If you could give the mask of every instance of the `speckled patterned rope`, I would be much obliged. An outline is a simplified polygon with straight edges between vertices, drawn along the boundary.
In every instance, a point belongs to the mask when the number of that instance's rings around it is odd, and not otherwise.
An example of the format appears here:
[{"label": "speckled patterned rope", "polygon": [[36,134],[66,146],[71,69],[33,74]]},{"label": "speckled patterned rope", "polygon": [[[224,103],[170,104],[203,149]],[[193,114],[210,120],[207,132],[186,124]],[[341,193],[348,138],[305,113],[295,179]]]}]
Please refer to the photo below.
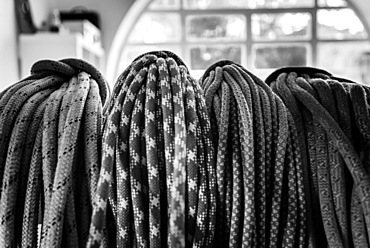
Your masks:
[{"label": "speckled patterned rope", "polygon": [[[120,148],[118,152],[119,156],[116,158],[117,168],[117,224],[117,233],[117,246],[122,242],[125,244],[138,245],[142,245],[143,239],[147,240],[147,237],[142,237],[142,229],[136,229],[144,224],[140,223],[145,220],[143,215],[141,219],[139,214],[145,214],[138,211],[143,208],[142,204],[142,200],[138,199],[137,193],[138,194],[142,187],[141,180],[137,182],[133,181],[134,177],[142,176],[139,174],[132,174],[134,169],[132,163],[133,156],[135,156],[139,164],[141,154],[133,154],[131,150],[135,148],[130,143],[132,134],[136,133],[137,136],[140,132],[139,127],[140,124],[133,121],[135,105],[135,100],[141,89],[144,84],[148,72],[148,68],[144,66],[138,73],[128,88],[127,93],[122,106],[122,112],[119,125],[118,147]],[[131,228],[131,222],[133,222],[135,228]],[[136,129],[132,129],[134,124]],[[135,230],[132,233],[130,229]],[[145,92],[141,92],[143,95]]]},{"label": "speckled patterned rope", "polygon": [[131,197],[133,209],[133,215],[135,234],[135,239],[139,247],[149,247],[149,225],[148,206],[144,203],[148,202],[148,195],[147,191],[148,187],[148,182],[145,178],[144,174],[145,174],[144,166],[141,166],[142,161],[146,156],[142,154],[140,145],[143,134],[143,113],[145,106],[145,93],[146,89],[144,84],[136,95],[131,115],[129,143],[129,162]]},{"label": "speckled patterned rope", "polygon": [[[270,246],[280,246],[276,241],[277,229],[281,221],[279,215],[281,200],[285,198],[282,194],[282,186],[283,180],[278,178],[283,177],[284,170],[284,155],[282,156],[285,152],[285,138],[282,137],[282,133],[286,137],[286,135],[291,136],[294,151],[300,151],[296,144],[298,143],[297,136],[297,131],[294,125],[289,112],[286,111],[280,98],[276,97],[266,84],[252,74],[248,76],[265,91],[270,99],[272,130],[272,137],[269,133],[269,128],[265,128],[265,135],[267,140],[270,136],[272,139],[272,147],[273,152],[271,156],[272,160],[270,167],[266,167],[266,182],[271,182],[266,185],[267,195],[266,201],[268,202],[265,206],[272,206],[272,209],[267,208],[267,223],[271,223],[268,227],[272,231],[265,233],[270,239]],[[303,174],[302,173],[303,168],[301,155],[294,155],[296,166],[298,191],[297,192],[297,197],[299,201],[298,212],[298,217],[297,221],[298,225],[296,238],[298,247],[302,247],[305,245],[306,229],[306,203],[305,199],[307,194],[303,183],[302,178]],[[293,209],[292,204],[294,205],[294,199],[291,203],[287,202],[282,205],[282,211],[285,212],[286,207]],[[287,135],[286,115],[288,117],[291,129]],[[289,234],[285,237],[292,239],[293,235]],[[275,114],[276,108],[278,109],[279,115]],[[244,68],[240,67],[245,74],[246,71]],[[280,125],[277,125],[279,121],[283,121]],[[275,177],[275,181],[269,180],[269,178],[273,179]],[[277,133],[278,126],[281,130]],[[267,156],[269,150],[266,148]],[[270,122],[266,121],[264,122],[267,124]],[[275,173],[272,171],[275,167]],[[272,89],[276,88],[276,84]],[[264,115],[268,114],[267,111]],[[278,134],[280,137],[278,140]],[[266,142],[267,144],[271,142]]]},{"label": "speckled patterned rope", "polygon": [[171,203],[170,217],[171,245],[175,247],[185,247],[185,217],[186,173],[186,137],[185,116],[183,94],[185,83],[187,79],[187,69],[184,67],[179,67],[172,58],[168,58],[167,61],[170,73],[171,81],[171,88],[173,97],[174,115],[174,129],[175,135],[174,152],[175,150],[174,162],[173,181],[174,186],[171,189]]},{"label": "speckled patterned rope", "polygon": [[[124,71],[118,79],[109,102],[104,110],[105,120],[103,134],[102,167],[93,208],[88,247],[99,247],[103,240],[104,233],[107,229],[107,211],[111,209],[116,219],[113,224],[117,234],[108,236],[119,247],[166,247],[183,247],[187,244],[201,247],[213,245],[216,212],[215,189],[215,175],[209,116],[206,110],[201,89],[190,76],[182,61],[172,53],[161,51],[141,55]],[[185,226],[192,223],[193,228]]]},{"label": "speckled patterned rope", "polygon": [[240,239],[242,230],[242,219],[244,208],[244,202],[242,197],[243,193],[243,184],[242,186],[243,178],[240,148],[239,131],[237,115],[237,105],[233,95],[230,100],[230,123],[231,129],[229,133],[231,137],[231,144],[230,146],[232,154],[231,164],[233,177],[232,178],[232,199],[229,199],[232,201],[231,206],[231,218],[229,226],[230,230],[223,231],[230,236],[225,238],[225,242],[228,242],[229,247],[238,247],[240,243]]},{"label": "speckled patterned rope", "polygon": [[[362,205],[364,210],[365,218],[369,222],[368,216],[366,212],[370,210],[368,204],[369,199],[368,198],[369,182],[366,173],[363,168],[360,161],[352,147],[349,142],[341,131],[337,124],[333,120],[332,118],[319,108],[317,106],[316,112],[318,108],[322,114],[326,114],[325,119],[319,119],[320,122],[326,130],[332,139],[336,140],[336,145],[339,150],[344,158],[349,169],[353,177],[361,199],[362,199]],[[303,93],[299,93],[303,90],[298,91],[297,88],[297,93],[303,100]],[[314,101],[310,100],[309,102],[305,101],[307,105]],[[340,147],[338,142],[345,142],[345,144],[341,143]]]},{"label": "speckled patterned rope", "polygon": [[200,130],[203,137],[204,154],[205,168],[205,173],[208,189],[209,198],[208,199],[209,203],[208,216],[206,224],[208,220],[206,241],[205,246],[210,247],[214,245],[214,239],[216,223],[216,196],[217,192],[216,177],[216,169],[214,159],[214,145],[213,143],[211,125],[204,97],[204,93],[201,87],[193,80],[189,77],[189,81],[193,83],[193,86],[195,90],[196,102],[196,107],[200,125]]},{"label": "speckled patterned rope", "polygon": [[[173,106],[173,96],[171,90],[171,83],[172,79],[169,74],[169,69],[167,66],[167,61],[163,58],[158,58],[157,63],[159,74],[159,80],[161,92],[161,99],[163,118],[164,144],[165,161],[166,171],[167,198],[168,210],[171,209],[171,191],[173,180],[173,176],[174,150],[174,135],[175,137],[174,128],[174,122],[173,117],[174,113]],[[169,234],[167,237],[167,243],[170,248],[171,245],[171,237]],[[167,223],[170,218],[170,211],[167,211]],[[168,232],[170,234],[170,223],[167,224]]]},{"label": "speckled patterned rope", "polygon": [[[294,159],[292,143],[292,137],[288,135],[287,139],[286,154],[286,162],[287,166],[285,175],[286,179],[284,184],[282,189],[288,191],[287,197],[283,197],[283,206],[287,205],[287,207],[284,207],[282,213],[283,221],[286,217],[286,220],[281,222],[282,234],[283,232],[282,241],[282,247],[296,247],[295,241],[297,229],[298,211],[297,182],[296,177],[297,175],[295,166],[296,164]],[[292,125],[292,123],[289,124]]]},{"label": "speckled patterned rope", "polygon": [[156,64],[151,64],[149,68],[149,77],[147,77],[145,103],[145,136],[148,136],[146,144],[146,158],[148,170],[148,182],[149,186],[148,190],[149,198],[149,224],[150,228],[149,233],[149,242],[152,247],[161,247],[161,235],[157,235],[161,229],[161,213],[159,205],[163,196],[160,189],[161,185],[160,176],[159,160],[157,154],[158,146],[156,140],[157,135],[156,122],[156,105],[158,97],[157,92],[157,84],[158,72]]},{"label": "speckled patterned rope", "polygon": [[[283,103],[264,82],[240,66],[230,61],[221,61],[209,67],[201,78],[200,83],[204,89],[207,107],[212,119],[216,123],[215,127],[217,156],[217,207],[218,211],[216,225],[216,247],[222,247],[228,245],[232,247],[238,247],[242,245],[248,247],[282,247],[282,237],[284,232],[284,245],[293,247],[296,239],[299,247],[304,247],[306,214],[305,207],[305,193],[302,180],[302,161],[296,141],[297,137],[294,123],[292,128],[288,129],[287,111]],[[281,205],[281,201],[283,194],[283,178],[285,186],[291,185],[291,191],[290,198],[285,198],[287,202]],[[231,199],[227,198],[228,187],[233,188],[231,208],[227,207]],[[228,186],[227,173],[232,168],[232,186]],[[286,148],[289,142],[289,159],[285,161]],[[283,177],[283,173],[289,172],[290,178]],[[281,221],[285,224],[279,229]],[[279,215],[285,211],[284,217]],[[222,223],[229,220],[231,223]],[[290,229],[286,230],[287,225]]]},{"label": "speckled patterned rope", "polygon": [[[303,124],[307,139],[308,159],[308,168],[306,172],[308,172],[309,180],[309,185],[307,185],[306,190],[308,187],[310,195],[311,209],[312,213],[316,213],[312,216],[313,222],[315,227],[313,232],[310,230],[309,235],[312,241],[317,239],[320,244],[326,243],[325,235],[324,230],[320,208],[319,197],[318,174],[318,165],[316,144],[317,140],[316,134],[315,130],[323,130],[317,120],[313,119],[311,113],[305,109],[305,107],[300,104],[300,108],[302,109]],[[301,80],[296,80],[296,83],[309,92],[313,96],[317,99],[319,98],[316,92],[312,86],[305,81]],[[309,75],[303,75],[307,77]]]},{"label": "speckled patterned rope", "polygon": [[[361,85],[355,84],[351,84],[348,88],[349,93],[352,104],[354,115],[355,122],[357,127],[361,134],[359,137],[361,139],[357,142],[362,144],[363,148],[358,152],[359,154],[365,169],[368,174],[370,173],[370,160],[369,153],[370,137],[369,120],[370,122],[369,113],[369,107],[366,98],[366,93],[365,89]],[[358,192],[354,191],[352,193],[352,217],[352,230],[355,246],[356,247],[365,246],[369,245],[368,235],[369,229],[364,228],[366,227],[363,213],[363,209],[361,209],[360,204],[361,204]]]},{"label": "speckled patterned rope", "polygon": [[303,247],[307,244],[306,239],[307,236],[306,231],[307,230],[306,223],[307,219],[306,212],[307,212],[306,207],[306,200],[305,191],[304,178],[302,164],[301,153],[299,144],[299,140],[297,137],[297,132],[294,122],[290,113],[288,112],[287,114],[290,131],[291,141],[292,143],[293,157],[295,164],[296,175],[297,179],[298,207],[297,233],[295,243],[296,241],[296,247]]},{"label": "speckled patterned rope", "polygon": [[[281,222],[281,217],[283,193],[283,176],[286,170],[285,166],[286,160],[285,162],[287,144],[288,140],[288,126],[287,111],[283,104],[282,100],[280,98],[276,98],[275,100],[277,108],[278,118],[277,117],[278,125],[277,129],[279,132],[275,133],[273,137],[278,140],[275,143],[275,152],[274,156],[275,160],[274,171],[272,171],[274,178],[272,190],[272,196],[271,223],[270,227],[271,229],[269,237],[270,237],[269,243],[271,247],[279,247],[278,239],[279,229]],[[274,91],[276,88],[276,82],[273,82],[271,87]]]},{"label": "speckled patterned rope", "polygon": [[[340,247],[344,245],[343,244],[340,236],[336,217],[335,216],[333,199],[332,192],[331,182],[329,169],[331,168],[326,165],[330,164],[334,167],[333,163],[331,158],[335,157],[335,152],[332,148],[330,151],[331,141],[327,139],[326,135],[324,130],[314,117],[314,127],[316,155],[317,168],[318,186],[319,197],[320,201],[321,217],[324,225],[325,231],[329,245],[336,247]],[[287,78],[288,82],[293,82],[294,80],[291,73]],[[319,93],[318,100],[322,97],[323,93]],[[315,88],[320,86],[312,84],[314,89]],[[326,154],[332,154],[329,156]],[[325,89],[320,89],[323,91]]]},{"label": "speckled patterned rope", "polygon": [[[368,133],[369,112],[368,99],[369,87],[341,78],[335,77],[326,72],[313,68],[282,68],[268,78],[283,77],[289,78],[285,82],[299,104],[303,105],[303,116],[307,110],[314,120],[316,147],[316,153],[310,153],[310,156],[317,156],[313,161],[317,161],[318,167],[318,179],[321,210],[321,217],[325,227],[325,239],[330,247],[368,247],[369,219],[368,215],[369,205],[368,157],[367,157],[369,144]],[[315,189],[314,183],[310,188]],[[328,141],[324,140],[327,134]]]},{"label": "speckled patterned rope", "polygon": [[188,201],[186,205],[187,216],[186,223],[186,231],[187,235],[186,240],[186,247],[191,247],[192,246],[195,233],[196,222],[196,218],[198,210],[198,197],[199,187],[198,183],[199,179],[197,167],[197,160],[198,155],[197,144],[197,138],[196,127],[199,126],[198,120],[196,115],[195,102],[195,97],[194,90],[192,84],[188,81],[186,81],[185,88],[186,101],[185,104],[187,132],[187,142],[186,146],[189,153],[189,155],[186,162],[187,166],[186,178],[188,187]]},{"label": "speckled patterned rope", "polygon": [[[258,84],[253,81],[247,73],[243,77],[238,70],[238,66],[234,66],[235,70],[230,70],[231,74],[243,85],[248,85],[250,90],[251,91],[245,90],[244,95],[250,94],[250,97],[246,99],[252,99],[251,109],[253,110],[253,134],[255,138],[254,147],[255,145],[255,161],[254,159],[256,174],[256,195],[256,206],[258,206],[256,209],[256,228],[257,246],[266,246],[266,194],[266,165],[267,157],[266,159],[265,140],[265,132],[270,132],[265,127],[263,119],[262,106],[262,102],[259,90],[263,91]],[[228,67],[225,67],[225,70],[229,72]]]},{"label": "speckled patterned rope", "polygon": [[255,202],[255,172],[254,168],[250,168],[250,166],[254,166],[254,144],[252,112],[252,108],[251,104],[248,104],[248,98],[250,102],[250,96],[244,96],[241,85],[227,72],[225,72],[225,78],[232,90],[238,106],[238,120],[240,136],[241,152],[243,171],[244,200],[244,217],[243,221],[242,244],[244,246],[250,247],[253,241],[252,240],[255,235],[256,228],[255,225],[255,210],[254,206]]},{"label": "speckled patterned rope", "polygon": [[[58,133],[63,137],[65,129],[64,125],[58,129],[59,110],[68,85],[68,81],[79,73],[79,70],[84,69],[90,74],[95,76],[98,82],[96,88],[101,90],[105,99],[108,95],[108,88],[100,73],[92,66],[82,60],[74,59],[68,59],[61,61],[55,61],[45,60],[36,62],[31,69],[32,75],[9,87],[0,94],[0,107],[1,111],[0,120],[1,129],[0,133],[1,151],[1,173],[0,177],[2,182],[0,201],[2,206],[0,213],[2,220],[0,226],[0,247],[14,247],[20,245],[24,247],[34,247],[41,239],[37,232],[38,223],[45,227],[48,220],[46,212],[52,212],[59,208],[61,215],[67,214],[67,227],[62,219],[56,219],[55,225],[64,226],[62,233],[58,233],[56,238],[64,244],[79,244],[85,247],[87,230],[86,223],[90,220],[76,217],[75,212],[79,206],[75,203],[83,204],[82,209],[85,209],[86,201],[74,201],[73,196],[69,198],[67,207],[73,210],[65,212],[65,202],[58,200],[52,204],[48,203],[61,188],[52,191],[48,188],[54,184],[54,177],[60,177],[59,172],[55,171],[56,166],[59,161],[56,157],[58,150]],[[76,177],[68,174],[70,185],[67,195],[71,196],[78,192],[84,191],[83,195],[89,195],[87,186],[82,190],[80,184],[76,183]],[[74,123],[84,129],[82,120],[73,118],[63,122],[68,126]],[[82,146],[84,142],[79,141],[71,147],[70,151],[77,152],[83,151]],[[53,246],[54,241],[47,241],[45,235],[43,241],[45,247],[52,246],[58,247],[61,243],[57,241]],[[100,102],[99,90],[95,91],[95,100],[89,102],[93,105]],[[84,104],[80,104],[84,99],[75,100],[75,105],[82,109],[81,112],[85,112]],[[77,164],[75,159],[66,165],[72,167],[74,171]],[[86,135],[98,137],[90,128]],[[53,234],[54,230],[45,228],[45,234]],[[72,128],[71,133],[77,136],[78,129]],[[45,191],[41,189],[43,180],[45,180]],[[98,144],[97,139],[91,143]],[[94,119],[85,116],[86,120]],[[97,168],[99,170],[100,164],[96,164]]]},{"label": "speckled patterned rope", "polygon": [[[354,114],[351,105],[350,101],[350,97],[347,93],[344,86],[339,81],[335,80],[326,80],[331,88],[333,93],[337,109],[338,117],[338,123],[340,127],[349,140],[353,140],[353,124]],[[350,173],[344,163],[343,159],[341,157],[341,163],[344,168],[344,178],[341,179],[345,185],[345,193],[343,198],[346,200],[346,206],[347,210],[346,214],[348,223],[351,219],[347,217],[353,209],[350,210],[352,202],[359,197],[352,197],[353,193],[355,192],[355,188],[353,188],[353,182],[352,177]],[[350,227],[349,223],[347,227],[343,226],[340,228],[348,228],[347,236],[343,236],[344,242],[348,242],[351,243],[351,236],[354,241],[360,235],[352,236],[351,233],[351,227],[352,225],[352,231],[356,225],[352,223]],[[361,208],[359,203],[352,205],[358,207],[356,212],[358,212]],[[363,215],[359,214],[360,215],[363,222]],[[364,230],[364,225],[360,225]],[[346,241],[346,237],[349,240]],[[350,215],[353,216],[353,214]]]},{"label": "speckled patterned rope", "polygon": [[[93,210],[87,247],[100,247],[100,245],[104,239],[106,231],[106,220],[108,197],[110,195],[110,206],[113,210],[113,214],[117,223],[120,223],[122,218],[121,215],[123,210],[120,208],[120,215],[117,217],[117,200],[113,194],[113,186],[117,182],[112,178],[113,173],[116,169],[114,165],[116,160],[116,156],[119,157],[118,152],[123,153],[126,144],[119,144],[121,149],[116,149],[116,146],[119,139],[118,131],[121,114],[122,105],[129,86],[137,73],[146,61],[150,60],[149,57],[138,61],[138,62],[134,68],[129,67],[119,78],[114,88],[111,99],[103,110],[104,116],[102,143],[102,167],[100,171],[99,179],[97,187],[97,193],[93,201]],[[126,229],[121,225],[122,230],[117,230],[117,245],[129,245],[129,243],[123,244],[124,235],[128,235],[128,229]],[[127,197],[124,201],[118,201],[125,206],[125,205],[129,203]],[[116,173],[127,173],[127,171],[118,170]],[[125,178],[118,174],[122,180]],[[118,163],[122,160],[118,158]],[[129,223],[127,221],[122,223]],[[122,182],[118,181],[117,184]]]},{"label": "speckled patterned rope", "polygon": [[[283,99],[284,103],[287,107],[293,118],[297,131],[300,147],[302,160],[303,164],[302,167],[304,174],[305,192],[306,196],[307,222],[307,226],[308,242],[309,246],[315,247],[317,244],[317,237],[322,234],[318,231],[320,227],[320,222],[312,223],[316,216],[312,215],[313,211],[311,203],[311,194],[309,184],[308,162],[307,147],[306,141],[308,136],[305,132],[305,126],[302,119],[303,115],[301,110],[302,106],[297,104],[296,100],[285,83],[286,76],[280,75],[271,85],[276,85],[276,87],[272,87],[275,93],[276,93]],[[318,229],[313,228],[314,226]],[[313,234],[316,233],[316,235]]]},{"label": "speckled patterned rope", "polygon": [[[225,186],[225,176],[227,156],[227,141],[229,117],[229,105],[230,93],[229,86],[224,82],[222,82],[222,71],[221,67],[217,67],[214,73],[214,80],[207,78],[208,80],[213,82],[211,84],[207,85],[208,87],[205,92],[206,103],[209,113],[213,103],[215,106],[215,110],[217,104],[222,106],[219,113],[216,109],[215,117],[218,119],[213,122],[217,124],[219,136],[217,143],[217,183],[218,191],[217,214],[217,220],[219,221],[216,230],[216,243],[223,247],[223,242],[227,242],[226,241],[222,234],[223,230],[225,230],[225,196],[224,198],[225,192],[224,190]],[[215,94],[217,89],[220,89],[221,93],[221,99],[219,98],[216,100]]]},{"label": "speckled patterned rope", "polygon": [[[328,143],[328,154],[330,154],[327,163],[324,164],[325,168],[329,163],[329,173],[330,179],[328,178],[331,184],[329,188],[331,188],[331,195],[329,192],[329,198],[331,207],[325,209],[331,210],[332,219],[338,219],[335,221],[330,220],[332,223],[331,230],[337,233],[337,238],[343,246],[347,247],[349,246],[348,239],[348,234],[347,205],[345,195],[346,195],[344,175],[344,165],[337,150],[336,150],[333,142],[329,138]],[[321,104],[333,118],[338,123],[338,117],[333,94],[331,89],[328,83],[321,79],[311,79],[310,84],[317,90]],[[330,235],[334,237],[336,235]]]},{"label": "speckled patterned rope", "polygon": [[[157,210],[167,209],[167,200],[166,189],[167,191],[166,184],[166,171],[164,147],[164,137],[163,122],[156,121],[155,125],[157,136],[155,140],[158,148],[156,152],[158,161],[159,173],[159,180],[160,184],[159,187],[161,198],[162,199],[159,203],[160,208]],[[163,119],[162,102],[161,89],[157,84],[156,97],[156,103],[155,120],[159,120]],[[159,232],[158,238],[159,236],[161,239],[161,247],[167,247],[167,232]],[[162,229],[158,230],[167,230],[167,225],[168,223],[167,218],[160,218],[160,225]],[[155,199],[153,199],[152,205],[157,205]],[[153,235],[158,232],[153,228]],[[161,213],[162,217],[165,213]],[[192,242],[192,240],[189,241]]]}]

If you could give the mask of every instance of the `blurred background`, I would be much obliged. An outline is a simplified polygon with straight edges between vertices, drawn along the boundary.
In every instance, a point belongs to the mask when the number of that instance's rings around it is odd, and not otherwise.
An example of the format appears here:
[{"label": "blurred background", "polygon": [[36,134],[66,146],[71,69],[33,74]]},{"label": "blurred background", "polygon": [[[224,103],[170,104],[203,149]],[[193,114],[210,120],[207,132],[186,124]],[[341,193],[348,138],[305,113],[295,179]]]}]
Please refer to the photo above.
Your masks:
[{"label": "blurred background", "polygon": [[277,68],[288,66],[308,66],[317,67],[328,71],[335,75],[370,85],[370,42],[369,38],[370,16],[370,0],[175,0],[5,0],[0,2],[0,13],[2,17],[0,37],[0,90],[28,75],[32,63],[41,59],[60,59],[66,57],[78,57],[93,63],[105,76],[112,87],[118,76],[132,61],[137,55],[154,50],[170,50],[180,56],[188,66],[194,78],[199,78],[208,66],[222,59],[228,59],[240,64],[263,79]]}]

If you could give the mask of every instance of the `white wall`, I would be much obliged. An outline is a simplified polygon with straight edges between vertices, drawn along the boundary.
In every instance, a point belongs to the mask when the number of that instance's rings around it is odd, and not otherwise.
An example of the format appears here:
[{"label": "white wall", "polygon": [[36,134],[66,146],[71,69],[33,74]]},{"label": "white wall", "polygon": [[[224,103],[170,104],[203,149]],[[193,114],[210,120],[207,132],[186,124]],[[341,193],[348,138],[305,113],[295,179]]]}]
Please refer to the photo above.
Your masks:
[{"label": "white wall", "polygon": [[1,32],[0,33],[0,92],[8,86],[19,80],[18,70],[17,51],[17,38],[16,23],[14,7],[14,2],[7,0],[2,0],[0,3],[0,14],[1,18],[0,27]]},{"label": "white wall", "polygon": [[[109,49],[117,28],[127,11],[135,0],[29,0],[31,7],[31,12],[34,23],[37,27],[41,27],[42,21],[48,21],[49,16],[52,9],[69,10],[76,6],[84,6],[89,9],[98,11],[100,13],[102,29],[103,30],[102,35],[103,45],[107,54],[109,54]],[[18,45],[18,35],[15,11],[14,0],[0,0],[0,14],[1,18],[0,29],[0,92],[8,86],[19,80]]]},{"label": "white wall", "polygon": [[[0,27],[0,76],[0,91],[4,90],[7,87],[16,82],[20,80],[19,66],[18,57],[18,32],[15,9],[14,0],[0,0],[0,14],[1,18]],[[48,0],[29,0],[32,9],[31,12],[33,19],[34,23],[37,27],[41,27],[42,21],[47,21],[49,13],[49,4]]]},{"label": "white wall", "polygon": [[135,0],[50,0],[52,8],[55,8],[61,10],[69,10],[76,6],[83,6],[88,9],[96,11],[100,14],[100,18],[102,33],[102,38],[103,46],[107,55],[109,54],[109,50],[114,36],[117,29],[121,21],[128,10],[134,1]]}]

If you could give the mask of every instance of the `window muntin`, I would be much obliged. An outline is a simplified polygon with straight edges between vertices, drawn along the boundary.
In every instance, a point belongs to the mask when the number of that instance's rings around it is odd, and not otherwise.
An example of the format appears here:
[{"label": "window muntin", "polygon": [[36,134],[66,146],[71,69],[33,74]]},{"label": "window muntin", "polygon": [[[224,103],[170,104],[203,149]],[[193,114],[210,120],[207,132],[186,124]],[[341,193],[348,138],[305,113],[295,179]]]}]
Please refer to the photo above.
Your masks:
[{"label": "window muntin", "polygon": [[184,0],[183,3],[184,9],[233,9],[238,8],[236,9],[244,8],[248,9],[267,8],[291,8],[310,7],[314,7],[314,0],[227,0],[229,1],[221,0]]},{"label": "window muntin", "polygon": [[[265,76],[276,68],[266,69],[275,66],[301,65],[316,66],[324,65],[323,70],[328,65],[323,62],[325,56],[321,55],[323,45],[333,44],[337,47],[345,47],[345,43],[364,40],[363,44],[369,44],[367,31],[356,14],[344,0],[280,0],[233,0],[229,1],[219,0],[154,0],[143,14],[157,16],[148,18],[145,23],[158,22],[150,27],[158,26],[161,31],[153,32],[154,28],[149,28],[149,32],[141,31],[149,37],[140,36],[138,40],[134,28],[123,50],[130,49],[134,46],[143,46],[143,50],[139,54],[148,51],[144,49],[149,47],[165,50],[171,50],[184,59],[193,75],[201,76],[204,68],[221,59],[229,59],[241,64],[260,77]],[[176,33],[164,39],[165,30]],[[328,15],[341,21],[335,23],[329,20]],[[289,54],[298,54],[296,59],[289,58]],[[164,21],[166,15],[174,15]],[[271,58],[265,59],[270,52]],[[275,58],[283,56],[281,61]],[[136,38],[131,38],[132,34]]]},{"label": "window muntin", "polygon": [[219,9],[240,8],[244,8],[248,6],[249,6],[249,4],[250,0],[227,0],[229,1],[221,0],[183,0],[183,5],[184,9]]},{"label": "window muntin", "polygon": [[344,0],[318,0],[318,6],[321,7],[345,7],[347,6],[347,2]]},{"label": "window muntin", "polygon": [[314,0],[254,0],[250,2],[252,2],[252,6],[255,8],[294,8],[309,7],[313,7],[315,3],[314,4]]},{"label": "window muntin", "polygon": [[181,5],[181,4],[180,0],[153,0],[148,7],[148,9],[153,10],[175,10],[180,9]]}]

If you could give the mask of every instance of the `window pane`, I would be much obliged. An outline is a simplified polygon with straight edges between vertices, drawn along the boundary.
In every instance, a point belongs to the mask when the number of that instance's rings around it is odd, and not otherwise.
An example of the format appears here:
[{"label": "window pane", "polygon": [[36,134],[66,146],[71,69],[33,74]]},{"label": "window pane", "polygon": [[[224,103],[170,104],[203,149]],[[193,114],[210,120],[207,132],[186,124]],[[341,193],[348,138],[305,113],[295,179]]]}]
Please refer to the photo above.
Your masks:
[{"label": "window pane", "polygon": [[301,44],[303,45],[255,45],[252,50],[254,57],[254,66],[256,69],[260,69],[277,68],[287,66],[304,66],[308,64],[308,46]]},{"label": "window pane", "polygon": [[319,42],[317,46],[317,63],[318,67],[326,70],[336,76],[347,78],[357,82],[361,82],[360,66],[361,58],[362,54],[370,50],[370,46],[369,42]]},{"label": "window pane", "polygon": [[135,43],[156,43],[173,42],[177,42],[181,40],[181,22],[180,15],[176,13],[144,13],[141,17],[135,26],[130,35],[129,42]]},{"label": "window pane", "polygon": [[252,30],[253,38],[257,40],[275,40],[298,39],[309,39],[311,35],[311,15],[308,13],[285,13],[281,14],[252,14]]},{"label": "window pane", "polygon": [[240,64],[242,63],[241,59],[242,51],[242,47],[239,45],[216,45],[208,46],[202,46],[190,47],[190,61],[192,70],[203,70],[207,68],[212,64],[218,61],[223,60],[230,60]]},{"label": "window pane", "polygon": [[361,38],[366,38],[367,34],[363,25],[353,10],[349,9],[331,10],[323,10],[318,10],[317,16],[318,24],[318,37],[322,39],[335,39],[342,40],[340,39]]},{"label": "window pane", "polygon": [[171,45],[147,45],[143,46],[139,45],[127,45],[123,51],[119,62],[118,71],[119,73],[123,72],[126,68],[128,66],[132,63],[135,58],[142,54],[147,52],[165,50],[170,51],[176,54],[180,57],[182,57],[181,50],[180,46]]},{"label": "window pane", "polygon": [[184,9],[216,9],[235,8],[247,8],[249,5],[250,0],[227,0],[229,1],[221,0],[185,0],[183,1],[184,5]]},{"label": "window pane", "polygon": [[250,0],[251,4],[250,4],[252,8],[288,8],[307,7],[313,7],[314,5],[314,0]]},{"label": "window pane", "polygon": [[153,0],[149,6],[148,8],[151,9],[180,9],[180,0]]},{"label": "window pane", "polygon": [[189,41],[200,40],[244,40],[246,37],[246,21],[245,16],[241,15],[199,15],[195,16],[187,16],[186,20],[187,32],[187,38]]},{"label": "window pane", "polygon": [[184,8],[189,9],[214,9],[237,8],[244,8],[248,9],[253,8],[286,8],[309,7],[314,7],[314,0],[226,0],[184,0]]},{"label": "window pane", "polygon": [[346,7],[347,5],[346,1],[344,0],[318,0],[318,5],[321,7]]}]

